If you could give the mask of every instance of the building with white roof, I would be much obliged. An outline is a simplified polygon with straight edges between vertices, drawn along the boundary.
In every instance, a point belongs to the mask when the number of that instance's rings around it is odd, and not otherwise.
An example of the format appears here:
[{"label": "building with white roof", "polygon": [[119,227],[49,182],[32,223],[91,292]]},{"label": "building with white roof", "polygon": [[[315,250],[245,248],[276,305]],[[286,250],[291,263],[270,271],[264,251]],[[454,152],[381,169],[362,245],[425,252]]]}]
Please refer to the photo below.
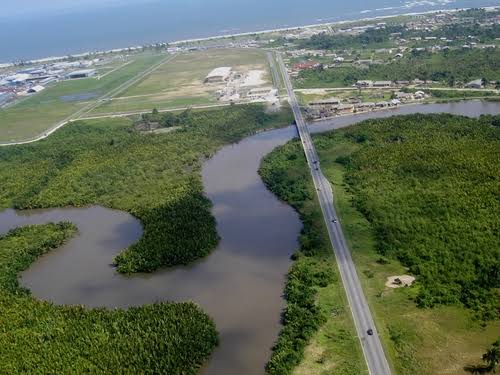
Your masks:
[{"label": "building with white roof", "polygon": [[206,77],[205,79],[205,83],[220,83],[228,80],[231,73],[232,69],[231,67],[218,67],[210,72]]}]

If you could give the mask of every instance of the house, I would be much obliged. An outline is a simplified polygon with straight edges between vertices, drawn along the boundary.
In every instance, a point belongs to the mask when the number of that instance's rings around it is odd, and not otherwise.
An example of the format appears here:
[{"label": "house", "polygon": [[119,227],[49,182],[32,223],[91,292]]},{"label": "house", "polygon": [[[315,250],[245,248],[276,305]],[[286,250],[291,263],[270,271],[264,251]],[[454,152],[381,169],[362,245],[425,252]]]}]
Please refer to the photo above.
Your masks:
[{"label": "house", "polygon": [[392,87],[393,85],[394,84],[390,81],[376,81],[373,83],[373,87],[382,88]]},{"label": "house", "polygon": [[407,101],[412,100],[414,99],[414,95],[411,93],[399,92],[395,92],[394,97],[395,95],[395,98],[401,101]]},{"label": "house", "polygon": [[45,87],[40,85],[36,85],[27,90],[27,93],[31,94],[38,93],[44,90],[45,88]]},{"label": "house", "polygon": [[316,68],[319,64],[317,62],[311,61],[310,62],[298,63],[294,64],[293,66],[293,70],[296,71],[304,70],[308,70]]},{"label": "house", "polygon": [[358,82],[357,80],[356,86],[359,88],[365,88],[372,87],[373,85],[373,81],[369,80],[359,80]]},{"label": "house", "polygon": [[414,94],[414,98],[418,100],[423,99],[427,96],[426,95],[425,92],[421,91],[416,91]]},{"label": "house", "polygon": [[483,81],[482,79],[478,79],[473,81],[472,81],[466,84],[465,86],[466,88],[479,89],[483,88]]},{"label": "house", "polygon": [[318,106],[333,105],[337,105],[341,104],[341,99],[337,98],[330,98],[328,99],[320,100],[312,102],[309,103],[310,106]]}]

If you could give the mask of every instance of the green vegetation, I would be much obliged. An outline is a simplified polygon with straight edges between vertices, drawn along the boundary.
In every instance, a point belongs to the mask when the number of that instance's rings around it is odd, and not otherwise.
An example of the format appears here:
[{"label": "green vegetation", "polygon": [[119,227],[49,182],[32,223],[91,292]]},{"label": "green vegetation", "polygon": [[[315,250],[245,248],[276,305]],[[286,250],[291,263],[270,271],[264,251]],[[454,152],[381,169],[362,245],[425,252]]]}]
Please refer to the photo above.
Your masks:
[{"label": "green vegetation", "polygon": [[458,82],[466,83],[475,79],[482,78],[488,81],[497,79],[500,74],[500,51],[496,49],[486,49],[482,50],[475,49],[471,50],[452,50],[438,53],[422,52],[407,54],[401,59],[393,61],[387,64],[375,65],[370,65],[367,70],[353,66],[328,69],[305,70],[301,72],[296,80],[296,88],[340,87],[351,86],[359,80],[411,80],[416,79],[437,81],[452,86]]},{"label": "green vegetation", "polygon": [[140,241],[116,257],[117,270],[123,273],[150,272],[160,267],[186,264],[206,255],[215,247],[218,241],[214,219],[210,212],[210,202],[204,197],[200,173],[203,158],[208,158],[222,145],[231,143],[257,131],[288,124],[292,121],[290,110],[267,115],[260,105],[228,107],[224,109],[199,112],[195,111],[183,113],[182,128],[169,134],[146,134],[133,130],[130,120],[122,119],[83,121],[65,127],[47,139],[30,145],[0,148],[0,207],[28,208],[74,206],[97,204],[126,211],[140,219],[144,227],[144,234]]},{"label": "green vegetation", "polygon": [[65,119],[103,95],[127,81],[163,59],[166,55],[154,55],[147,54],[136,56],[131,63],[100,79],[92,78],[72,80],[59,82],[40,93],[21,101],[14,105],[0,111],[0,141],[21,140],[37,136],[61,121]]},{"label": "green vegetation", "polygon": [[360,374],[366,371],[351,318],[341,284],[338,280],[333,254],[321,213],[299,142],[295,141],[277,149],[266,158],[261,166],[260,173],[267,186],[281,199],[292,205],[299,213],[304,224],[300,240],[300,248],[294,256],[295,261],[287,277],[285,292],[287,307],[283,317],[284,326],[274,347],[271,359],[267,365],[267,372],[271,374],[309,374],[313,373],[344,374]]},{"label": "green vegetation", "polygon": [[[438,158],[451,160],[457,157],[473,158],[476,162],[464,161],[442,175],[445,181],[439,188],[432,183],[440,181],[439,174],[433,178],[405,179],[397,175],[404,182],[412,181],[410,185],[404,187],[407,191],[405,201],[427,204],[426,208],[419,211],[415,206],[411,206],[412,214],[399,224],[395,220],[402,220],[401,215],[393,218],[397,225],[420,225],[430,221],[426,215],[439,204],[436,214],[443,213],[450,208],[454,210],[450,218],[474,229],[473,235],[478,235],[476,220],[477,212],[459,211],[459,205],[449,201],[464,203],[452,195],[448,196],[448,189],[456,187],[460,179],[451,181],[447,179],[456,172],[476,177],[476,172],[470,173],[466,166],[475,166],[471,170],[476,171],[478,152],[485,145],[477,146],[476,142],[498,142],[498,135],[489,139],[483,134],[494,130],[486,124],[495,122],[495,116],[483,117],[481,121],[444,115],[440,116],[414,116],[374,121],[315,138],[320,156],[323,171],[331,182],[336,198],[336,207],[357,267],[364,290],[368,298],[387,353],[397,373],[430,375],[450,373],[466,374],[465,367],[480,358],[485,347],[497,338],[500,327],[499,320],[485,322],[477,320],[477,313],[458,305],[448,305],[437,304],[431,309],[417,307],[415,301],[422,288],[420,276],[413,288],[390,289],[385,286],[388,276],[407,274],[407,269],[391,257],[381,255],[379,237],[374,227],[353,203],[366,196],[350,188],[350,173],[340,162],[349,164],[359,150],[380,150],[376,160],[387,169],[384,173],[381,166],[375,170],[384,176],[392,171],[382,160],[392,163],[398,163],[399,167],[392,170],[393,175],[405,169],[409,174],[413,167],[422,174],[429,164],[429,174],[439,168],[428,160]],[[391,201],[387,194],[392,194],[393,185],[379,185],[379,196],[369,195],[374,209],[386,204],[399,211],[406,206],[400,200]],[[441,239],[432,244],[432,237],[424,243],[435,246],[455,246],[454,235],[440,234]],[[443,281],[447,284],[435,286],[446,288],[462,275],[450,268],[446,272],[451,278]],[[426,140],[419,145],[407,136],[397,142],[398,136],[403,135],[402,129]],[[420,147],[422,151],[419,155],[403,152],[404,143]],[[425,187],[429,182],[439,196],[427,196]],[[472,154],[462,153],[458,149],[467,144],[476,150]],[[380,142],[374,143],[370,138],[364,139],[365,132],[374,132]],[[433,226],[447,224],[447,219],[433,217]],[[454,267],[466,267],[457,253]],[[484,251],[492,250],[484,262],[493,257],[497,246]],[[480,159],[480,163],[496,156],[492,154]],[[471,237],[467,233],[465,238],[459,234],[461,241],[469,241]],[[416,229],[415,236],[427,233]],[[491,210],[487,207],[482,209],[480,215]],[[420,187],[418,192],[413,191],[413,186]],[[439,264],[438,256],[431,259]],[[367,188],[371,185],[363,184],[360,188]],[[480,236],[488,236],[486,229]],[[376,147],[385,144],[382,151]],[[420,179],[426,183],[417,184]],[[446,245],[446,240],[454,242]],[[466,189],[462,195],[470,192]],[[444,142],[440,147],[439,140]]]},{"label": "green vegetation", "polygon": [[[500,278],[496,271],[500,266],[500,245],[494,233],[500,207],[495,195],[498,191],[497,177],[500,173],[497,161],[500,154],[500,132],[489,124],[470,119],[450,116],[417,116],[387,119],[382,123],[372,121],[345,131],[343,137],[362,146],[357,152],[338,160],[348,169],[346,179],[355,197],[354,204],[370,221],[376,234],[379,254],[399,260],[418,276],[419,289],[415,299],[419,306],[430,307],[439,304],[462,304],[481,313],[482,317],[489,319],[497,317],[499,296],[495,289],[500,287]],[[318,144],[322,151],[338,137],[330,135],[320,138]]]},{"label": "green vegetation", "polygon": [[486,352],[482,357],[483,361],[487,363],[486,364],[488,371],[492,372],[496,372],[497,367],[500,362],[500,340],[498,340],[490,346]]},{"label": "green vegetation", "polygon": [[[351,49],[365,49],[370,48],[393,47],[397,46],[393,39],[391,34],[396,33],[402,38],[407,40],[411,38],[418,37],[422,38],[429,37],[443,37],[454,40],[453,45],[459,45],[470,36],[474,36],[476,40],[482,43],[492,43],[500,34],[500,25],[494,23],[490,26],[482,27],[478,23],[444,25],[431,31],[427,30],[421,30],[407,29],[402,25],[410,19],[401,19],[400,25],[389,25],[385,28],[373,29],[369,29],[358,35],[353,35],[339,34],[331,35],[323,33],[312,36],[311,38],[300,41],[299,46],[306,49],[342,50]],[[472,12],[470,16],[479,20],[485,18],[486,13],[476,14]],[[419,44],[427,44],[424,41]],[[491,21],[494,17],[490,15]]]},{"label": "green vegetation", "polygon": [[197,374],[200,367],[218,343],[214,322],[192,303],[158,304],[133,308],[126,310],[85,309],[79,306],[55,306],[51,303],[38,301],[31,297],[29,291],[18,287],[17,274],[26,269],[41,255],[60,246],[75,233],[76,228],[68,223],[23,227],[0,237],[0,358],[0,373],[5,374],[38,373],[50,374],[61,373],[83,373],[104,374],[115,373],[134,374],[138,373],[147,374],[159,373],[170,374]]},{"label": "green vegetation", "polygon": [[[494,199],[498,167],[493,164],[498,158],[498,129],[490,126],[500,123],[498,116],[484,116],[479,120],[443,115],[416,115],[371,121],[314,138],[320,156],[322,169],[331,182],[336,199],[336,207],[366,294],[387,353],[396,373],[404,375],[466,374],[488,346],[498,338],[500,323],[498,319],[488,321],[477,319],[491,317],[490,303],[500,300],[494,295],[498,289],[498,280],[490,280],[490,285],[475,298],[470,298],[491,270],[498,269],[498,239],[491,230],[497,210]],[[355,341],[347,332],[352,332],[349,313],[339,315],[346,304],[342,298],[336,308],[329,309],[328,320],[311,340],[304,357],[294,374],[324,373],[328,374],[343,373],[337,367],[339,354],[349,363],[362,363],[362,359],[348,356],[358,350]],[[306,199],[298,206],[301,213],[314,201],[305,192],[303,178],[310,178],[299,143],[293,141],[272,153],[264,163],[270,177],[263,175],[266,180],[279,181],[267,185],[288,201]],[[422,257],[410,271],[421,270],[413,287],[393,289],[385,286],[388,276],[407,274],[408,270],[396,259],[404,251],[409,255]],[[419,296],[428,297],[427,287],[440,298],[443,290],[452,296],[464,278],[470,279],[471,289],[455,295],[452,304],[436,298],[433,308],[418,308]],[[341,286],[335,282],[328,287],[317,289],[317,306],[321,307],[331,290],[342,296]],[[343,317],[348,319],[344,328],[333,325]],[[351,340],[351,345],[336,345],[347,337]],[[465,308],[462,298],[472,307],[477,303],[476,310]],[[359,212],[360,202],[366,202],[366,211]],[[323,228],[323,222],[317,221],[313,228]],[[279,352],[275,351],[273,358],[279,363]],[[387,243],[394,244],[388,251],[383,250]],[[384,217],[382,237],[379,225]],[[299,255],[298,262],[310,257]],[[354,369],[352,374],[362,373],[361,369]],[[282,338],[283,344],[293,341]]]}]

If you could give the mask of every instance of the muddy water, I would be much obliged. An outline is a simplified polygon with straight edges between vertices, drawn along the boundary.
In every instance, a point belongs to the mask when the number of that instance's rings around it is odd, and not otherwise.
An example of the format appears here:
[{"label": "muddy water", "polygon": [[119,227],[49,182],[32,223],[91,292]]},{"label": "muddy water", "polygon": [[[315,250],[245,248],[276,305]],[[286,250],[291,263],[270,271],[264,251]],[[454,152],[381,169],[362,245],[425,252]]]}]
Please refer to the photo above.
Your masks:
[{"label": "muddy water", "polygon": [[[252,136],[237,144],[225,147],[203,166],[203,180],[206,193],[214,204],[213,213],[217,220],[217,229],[222,239],[217,249],[208,257],[189,266],[160,271],[153,274],[124,277],[115,273],[110,264],[117,253],[140,238],[142,231],[140,223],[128,214],[99,207],[38,210],[18,212],[9,209],[0,214],[0,233],[21,225],[68,220],[78,225],[79,234],[63,247],[42,257],[20,276],[22,285],[31,289],[35,297],[61,304],[82,304],[88,306],[124,307],[160,301],[194,301],[215,319],[222,343],[201,373],[211,375],[259,375],[264,373],[264,367],[280,328],[279,317],[283,307],[282,293],[284,277],[290,265],[289,257],[297,245],[297,238],[301,225],[295,212],[275,198],[264,186],[257,173],[261,158],[279,145],[285,143],[296,135],[295,129],[290,127]],[[487,103],[473,101],[460,103],[402,107],[395,110],[338,118],[330,122],[311,126],[314,133],[342,127],[370,118],[418,112],[445,112],[473,116],[485,113],[500,113],[500,103]]]}]

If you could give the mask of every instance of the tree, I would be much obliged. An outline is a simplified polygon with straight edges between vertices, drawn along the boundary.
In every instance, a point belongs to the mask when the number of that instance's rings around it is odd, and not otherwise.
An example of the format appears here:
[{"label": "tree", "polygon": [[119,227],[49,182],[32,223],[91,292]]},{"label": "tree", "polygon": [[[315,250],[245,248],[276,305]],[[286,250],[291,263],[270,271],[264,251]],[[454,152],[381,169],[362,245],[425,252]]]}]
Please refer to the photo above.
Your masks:
[{"label": "tree", "polygon": [[489,372],[496,372],[496,368],[498,365],[500,361],[500,339],[491,345],[491,346],[482,357],[483,361],[487,364],[487,368]]}]

